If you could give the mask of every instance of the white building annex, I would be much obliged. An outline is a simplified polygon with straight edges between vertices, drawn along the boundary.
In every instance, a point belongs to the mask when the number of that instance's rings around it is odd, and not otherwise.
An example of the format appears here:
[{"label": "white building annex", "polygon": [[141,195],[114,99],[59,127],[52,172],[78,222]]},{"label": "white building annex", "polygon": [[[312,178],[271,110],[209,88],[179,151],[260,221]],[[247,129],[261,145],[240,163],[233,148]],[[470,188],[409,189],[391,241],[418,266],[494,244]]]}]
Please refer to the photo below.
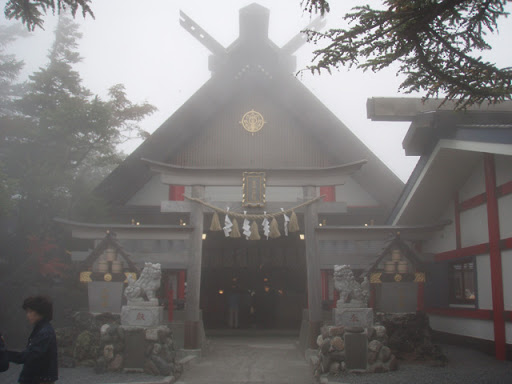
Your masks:
[{"label": "white building annex", "polygon": [[[374,119],[404,119],[412,122],[403,144],[407,154],[421,157],[388,221],[391,225],[408,225],[445,220],[450,222],[443,229],[422,242],[421,249],[424,259],[429,260],[425,287],[424,308],[429,315],[432,328],[453,340],[475,344],[492,353],[499,359],[510,358],[510,347],[512,343],[512,291],[509,277],[512,271],[512,109],[509,102],[479,110],[459,111],[435,110],[428,112],[428,107],[412,100],[383,100],[375,99],[369,102],[369,114]],[[408,105],[408,113],[392,113],[399,106]],[[387,103],[388,107],[384,114],[379,111]]]}]

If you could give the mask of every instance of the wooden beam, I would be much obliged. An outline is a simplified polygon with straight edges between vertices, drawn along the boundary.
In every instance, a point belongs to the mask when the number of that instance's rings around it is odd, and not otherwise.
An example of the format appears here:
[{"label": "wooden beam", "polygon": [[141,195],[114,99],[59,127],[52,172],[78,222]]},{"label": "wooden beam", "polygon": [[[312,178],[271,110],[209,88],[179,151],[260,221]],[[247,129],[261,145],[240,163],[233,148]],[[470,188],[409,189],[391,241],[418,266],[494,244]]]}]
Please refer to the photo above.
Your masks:
[{"label": "wooden beam", "polygon": [[212,53],[219,56],[222,56],[226,54],[226,49],[210,35],[187,15],[182,11],[180,9],[180,23],[182,27],[186,30],[194,37],[205,47]]},{"label": "wooden beam", "polygon": [[127,239],[131,239],[186,240],[190,238],[190,234],[194,228],[192,226],[168,225],[135,225],[111,223],[112,224],[99,224],[85,223],[56,218],[55,221],[60,224],[71,230],[73,238],[98,240],[104,238],[107,232],[116,233],[116,240]]},{"label": "wooden beam", "polygon": [[[241,186],[243,174],[251,169],[229,168],[215,168],[183,167],[142,158],[141,160],[147,163],[153,171],[161,174],[161,179],[162,183],[172,185],[180,185],[191,186],[195,185],[212,186]],[[300,186],[309,185],[313,186],[336,185],[343,185],[350,176],[361,169],[362,166],[367,163],[367,159],[337,166],[321,168],[285,168],[269,170],[263,170],[266,174],[266,187],[279,186]]]},{"label": "wooden beam", "polygon": [[[301,202],[267,202],[264,208],[252,208],[242,207],[241,201],[237,202],[208,202],[211,204],[221,209],[226,209],[226,207],[230,207],[230,211],[240,213],[246,210],[248,214],[261,214],[265,211],[269,212],[280,212],[282,208],[286,210],[301,204]],[[161,204],[161,212],[166,213],[190,213],[194,203],[189,201],[163,201]],[[318,202],[318,213],[324,215],[342,214],[347,212],[347,204],[344,202]],[[294,211],[296,213],[304,213],[306,208],[300,208]],[[207,207],[203,207],[204,212],[213,213],[213,210]]]}]

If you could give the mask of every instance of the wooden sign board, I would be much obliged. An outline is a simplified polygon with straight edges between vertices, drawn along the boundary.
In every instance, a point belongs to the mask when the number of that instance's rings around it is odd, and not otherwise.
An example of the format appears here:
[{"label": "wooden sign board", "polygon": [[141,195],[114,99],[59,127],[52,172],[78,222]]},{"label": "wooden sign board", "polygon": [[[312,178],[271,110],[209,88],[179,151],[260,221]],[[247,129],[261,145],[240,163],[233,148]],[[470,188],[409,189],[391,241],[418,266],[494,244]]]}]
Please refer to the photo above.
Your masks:
[{"label": "wooden sign board", "polygon": [[265,172],[243,172],[243,190],[242,207],[264,207],[265,203],[266,183]]}]

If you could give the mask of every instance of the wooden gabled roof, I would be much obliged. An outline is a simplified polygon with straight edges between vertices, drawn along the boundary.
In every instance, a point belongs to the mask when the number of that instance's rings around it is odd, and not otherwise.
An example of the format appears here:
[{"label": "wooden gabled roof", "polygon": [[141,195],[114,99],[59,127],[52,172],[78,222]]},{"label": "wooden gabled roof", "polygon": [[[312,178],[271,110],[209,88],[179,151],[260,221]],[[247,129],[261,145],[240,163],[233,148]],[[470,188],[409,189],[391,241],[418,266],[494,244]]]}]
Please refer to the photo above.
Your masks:
[{"label": "wooden gabled roof", "polygon": [[268,37],[268,10],[254,3],[240,10],[240,37],[224,51],[208,37],[208,47],[214,53],[210,58],[210,68],[213,73],[211,78],[96,188],[96,193],[113,205],[123,205],[152,177],[151,171],[142,159],[144,158],[159,162],[168,163],[180,148],[202,131],[208,129],[209,120],[220,113],[234,100],[242,94],[249,92],[262,92],[282,109],[283,113],[292,114],[298,123],[297,129],[306,130],[333,158],[338,165],[364,160],[369,161],[353,178],[388,210],[394,205],[403,187],[401,180],[388,168],[318,99],[293,75],[294,63],[293,51],[287,43],[282,49],[276,46]]}]

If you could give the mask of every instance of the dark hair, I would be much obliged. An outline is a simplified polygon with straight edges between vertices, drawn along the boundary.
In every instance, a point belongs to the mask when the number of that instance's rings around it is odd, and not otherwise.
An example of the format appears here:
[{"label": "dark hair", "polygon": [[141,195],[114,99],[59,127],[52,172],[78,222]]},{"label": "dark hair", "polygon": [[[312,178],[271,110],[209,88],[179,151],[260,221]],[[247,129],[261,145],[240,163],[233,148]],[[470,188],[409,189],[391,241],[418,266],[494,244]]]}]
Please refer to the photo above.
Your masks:
[{"label": "dark hair", "polygon": [[53,306],[52,301],[48,298],[44,296],[33,296],[25,299],[22,306],[23,310],[31,310],[36,312],[43,317],[44,320],[51,321],[53,318]]}]

